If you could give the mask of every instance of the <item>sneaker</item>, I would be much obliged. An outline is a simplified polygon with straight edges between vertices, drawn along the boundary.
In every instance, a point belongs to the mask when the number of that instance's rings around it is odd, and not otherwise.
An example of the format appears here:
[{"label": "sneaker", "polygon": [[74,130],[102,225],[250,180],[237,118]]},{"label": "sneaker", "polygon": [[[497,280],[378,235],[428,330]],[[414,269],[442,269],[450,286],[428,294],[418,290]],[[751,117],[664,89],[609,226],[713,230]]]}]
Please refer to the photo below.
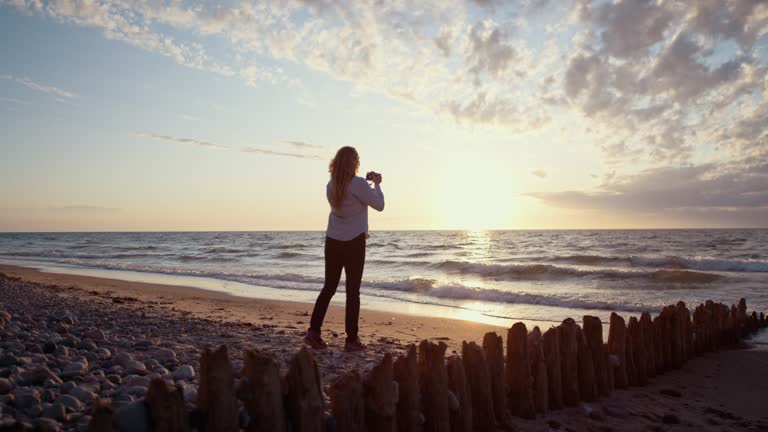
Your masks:
[{"label": "sneaker", "polygon": [[344,350],[348,352],[360,351],[364,350],[368,347],[367,346],[361,342],[359,338],[354,338],[356,339],[346,341]]},{"label": "sneaker", "polygon": [[318,349],[324,349],[328,347],[328,345],[322,338],[319,332],[313,330],[309,330],[303,339],[305,343],[313,348]]}]

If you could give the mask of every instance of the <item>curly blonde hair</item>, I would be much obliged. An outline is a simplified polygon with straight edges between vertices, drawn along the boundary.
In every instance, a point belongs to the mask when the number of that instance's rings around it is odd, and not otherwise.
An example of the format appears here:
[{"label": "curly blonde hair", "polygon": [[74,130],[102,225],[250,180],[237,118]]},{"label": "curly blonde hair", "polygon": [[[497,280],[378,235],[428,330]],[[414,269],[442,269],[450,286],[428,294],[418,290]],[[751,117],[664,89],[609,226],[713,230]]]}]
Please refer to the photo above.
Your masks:
[{"label": "curly blonde hair", "polygon": [[331,205],[334,209],[340,207],[344,199],[349,183],[358,171],[360,163],[358,153],[354,147],[346,146],[339,149],[334,158],[330,161],[328,169],[331,176],[332,187],[331,196]]}]

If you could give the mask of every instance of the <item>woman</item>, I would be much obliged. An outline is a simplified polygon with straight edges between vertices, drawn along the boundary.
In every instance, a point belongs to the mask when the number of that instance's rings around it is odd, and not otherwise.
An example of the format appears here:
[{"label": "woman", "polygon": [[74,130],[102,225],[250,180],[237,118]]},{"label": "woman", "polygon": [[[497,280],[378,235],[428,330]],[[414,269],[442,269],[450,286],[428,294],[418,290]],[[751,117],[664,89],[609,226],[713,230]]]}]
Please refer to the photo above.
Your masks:
[{"label": "woman", "polygon": [[368,206],[382,212],[384,208],[384,197],[380,185],[383,176],[375,173],[372,178],[375,188],[371,188],[366,179],[356,176],[360,163],[357,151],[352,147],[341,147],[329,164],[330,180],[327,185],[326,193],[331,209],[329,217],[324,250],[325,262],[325,282],[315,304],[310,323],[310,327],[304,340],[310,346],[321,349],[327,347],[321,336],[321,328],[329,303],[339,284],[342,268],[345,272],[346,282],[346,303],[345,324],[346,334],[345,351],[358,351],[367,348],[358,338],[358,323],[360,304],[360,288],[364,265],[366,240],[368,236]]}]

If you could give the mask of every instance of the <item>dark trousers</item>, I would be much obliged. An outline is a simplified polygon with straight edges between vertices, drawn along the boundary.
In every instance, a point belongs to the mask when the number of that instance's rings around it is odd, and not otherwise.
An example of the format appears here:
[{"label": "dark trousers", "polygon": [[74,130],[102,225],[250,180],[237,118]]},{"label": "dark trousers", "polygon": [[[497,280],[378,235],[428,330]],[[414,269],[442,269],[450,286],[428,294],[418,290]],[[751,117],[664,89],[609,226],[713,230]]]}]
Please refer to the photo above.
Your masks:
[{"label": "dark trousers", "polygon": [[310,330],[320,331],[327,309],[340,281],[342,268],[345,272],[346,282],[346,298],[345,329],[347,336],[347,340],[355,340],[358,336],[358,324],[360,305],[360,289],[365,259],[366,235],[363,233],[350,241],[341,241],[326,237],[324,252],[325,260],[325,278],[324,285],[316,301],[310,323]]}]

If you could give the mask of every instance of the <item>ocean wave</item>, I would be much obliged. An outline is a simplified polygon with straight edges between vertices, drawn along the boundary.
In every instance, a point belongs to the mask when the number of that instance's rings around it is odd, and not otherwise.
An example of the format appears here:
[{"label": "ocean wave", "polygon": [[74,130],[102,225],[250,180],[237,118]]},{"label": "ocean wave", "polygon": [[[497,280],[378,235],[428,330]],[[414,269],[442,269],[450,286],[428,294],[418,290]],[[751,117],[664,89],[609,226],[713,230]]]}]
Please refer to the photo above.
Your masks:
[{"label": "ocean wave", "polygon": [[641,305],[632,305],[607,301],[595,301],[578,298],[550,295],[544,295],[528,293],[509,292],[494,289],[476,288],[459,285],[447,285],[445,286],[437,286],[429,290],[427,294],[433,297],[450,299],[483,301],[488,302],[535,305],[551,306],[580,309],[611,310],[618,310],[630,312],[643,312],[651,308]]},{"label": "ocean wave", "polygon": [[221,253],[224,254],[228,254],[245,253],[250,252],[247,250],[234,248],[220,247],[215,247],[207,250],[202,253],[209,254],[217,254]]},{"label": "ocean wave", "polygon": [[[623,264],[636,267],[644,267],[667,268],[679,270],[691,270],[733,272],[768,272],[768,262],[755,259],[718,259],[698,257],[689,258],[676,256],[655,257],[639,256],[618,257],[597,255],[564,255],[566,256],[542,257],[532,257],[527,259],[534,260],[582,265],[602,265]],[[516,261],[516,258],[503,261]],[[750,258],[756,258],[753,254]]]},{"label": "ocean wave", "polygon": [[183,255],[176,258],[176,260],[183,262],[196,262],[200,261],[209,262],[232,262],[239,261],[239,258],[229,257],[215,257],[199,256],[187,255]]},{"label": "ocean wave", "polygon": [[291,258],[295,258],[303,256],[307,256],[307,254],[296,252],[281,252],[273,256],[276,258],[282,259]]},{"label": "ocean wave", "polygon": [[448,260],[434,265],[431,267],[452,273],[471,274],[501,280],[536,280],[574,278],[627,279],[646,279],[657,282],[678,283],[706,283],[721,279],[720,275],[709,273],[684,270],[656,270],[651,272],[647,271],[608,269],[597,269],[593,270],[556,266],[548,264],[507,264],[509,265],[475,263]]},{"label": "ocean wave", "polygon": [[638,266],[665,267],[694,270],[734,272],[768,272],[768,261],[752,260],[732,260],[701,258],[686,258],[673,256],[659,258],[647,257],[631,257],[630,262],[634,265]]}]

